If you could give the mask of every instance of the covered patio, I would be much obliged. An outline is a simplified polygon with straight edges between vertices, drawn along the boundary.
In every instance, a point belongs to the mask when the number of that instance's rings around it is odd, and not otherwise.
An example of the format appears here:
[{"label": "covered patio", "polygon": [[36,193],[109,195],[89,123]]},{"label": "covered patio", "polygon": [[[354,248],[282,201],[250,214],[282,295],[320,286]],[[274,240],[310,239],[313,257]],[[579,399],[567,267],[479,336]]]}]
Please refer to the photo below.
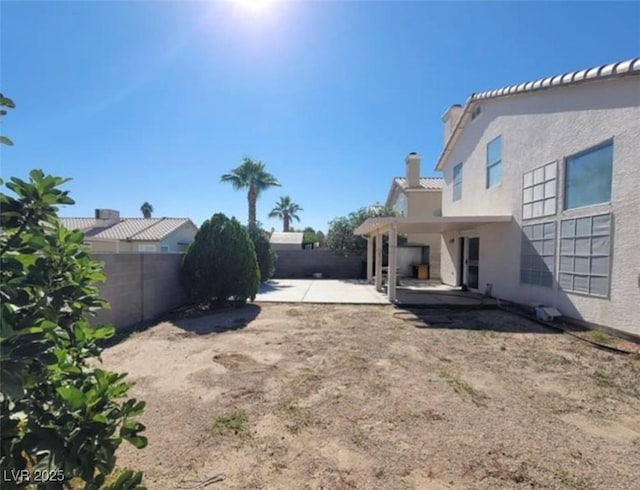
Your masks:
[{"label": "covered patio", "polygon": [[[398,236],[411,233],[420,234],[455,232],[459,232],[476,228],[483,225],[505,223],[512,222],[512,215],[499,215],[495,216],[462,216],[402,217],[391,217],[369,218],[353,232],[367,239],[367,281],[374,283],[376,290],[382,290],[383,284],[383,236],[388,235],[389,242],[387,284],[387,294],[390,302],[402,302],[408,293],[402,291],[402,298],[398,297],[397,253],[398,245]],[[439,288],[441,295],[448,288],[449,292],[456,291],[455,287],[443,285],[425,283],[420,290],[436,292]],[[437,287],[442,286],[445,290]]]}]

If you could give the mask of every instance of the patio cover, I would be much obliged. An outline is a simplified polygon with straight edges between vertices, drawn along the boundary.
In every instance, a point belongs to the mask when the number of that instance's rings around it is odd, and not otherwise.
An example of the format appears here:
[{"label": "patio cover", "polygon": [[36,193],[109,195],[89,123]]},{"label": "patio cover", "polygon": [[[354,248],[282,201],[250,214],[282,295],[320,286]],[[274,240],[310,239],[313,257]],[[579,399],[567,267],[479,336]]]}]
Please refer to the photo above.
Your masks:
[{"label": "patio cover", "polygon": [[376,233],[385,233],[395,226],[397,233],[401,234],[414,233],[441,233],[451,231],[458,231],[471,229],[477,226],[498,223],[507,223],[512,221],[512,215],[497,215],[493,216],[447,216],[419,217],[395,217],[373,218],[368,219],[353,231],[355,234],[368,236]]}]

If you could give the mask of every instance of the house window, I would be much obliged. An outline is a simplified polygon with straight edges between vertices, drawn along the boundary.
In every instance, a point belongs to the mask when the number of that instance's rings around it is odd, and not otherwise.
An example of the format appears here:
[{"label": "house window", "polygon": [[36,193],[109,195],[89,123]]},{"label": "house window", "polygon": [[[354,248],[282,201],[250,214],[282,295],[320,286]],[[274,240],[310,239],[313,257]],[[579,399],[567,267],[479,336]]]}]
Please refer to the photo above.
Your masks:
[{"label": "house window", "polygon": [[477,105],[473,110],[471,114],[471,119],[473,120],[477,118],[481,113],[481,106],[479,105]]},{"label": "house window", "polygon": [[462,195],[462,165],[464,164],[460,163],[453,167],[453,201],[457,201],[461,199]]},{"label": "house window", "polygon": [[403,217],[407,215],[407,199],[404,193],[401,193],[398,197],[392,209],[396,212],[397,215]]},{"label": "house window", "polygon": [[160,252],[166,253],[169,252],[169,246],[165,245],[161,245],[160,248]]},{"label": "house window", "polygon": [[613,143],[609,142],[594,149],[591,149],[566,159],[565,176],[564,208],[569,209],[609,202],[611,198],[613,155]]},{"label": "house window", "polygon": [[608,297],[609,293],[610,259],[611,241],[611,214],[607,214],[562,220],[561,227],[560,262],[559,271],[559,285],[566,291],[578,292],[596,296]]},{"label": "house window", "polygon": [[499,136],[487,144],[487,168],[486,187],[490,188],[500,183],[501,179],[502,146],[502,141],[501,136]]},{"label": "house window", "polygon": [[522,214],[524,220],[557,214],[556,213],[557,164],[554,162],[537,168],[530,172],[524,174],[523,179],[523,205]]},{"label": "house window", "polygon": [[139,245],[138,246],[138,251],[143,253],[150,252],[157,252],[156,245],[152,244],[141,244]]},{"label": "house window", "polygon": [[523,284],[529,284],[547,287],[551,287],[553,283],[553,274],[555,263],[556,222],[548,222],[532,225],[527,225],[522,227],[521,257],[520,266],[520,282]]}]

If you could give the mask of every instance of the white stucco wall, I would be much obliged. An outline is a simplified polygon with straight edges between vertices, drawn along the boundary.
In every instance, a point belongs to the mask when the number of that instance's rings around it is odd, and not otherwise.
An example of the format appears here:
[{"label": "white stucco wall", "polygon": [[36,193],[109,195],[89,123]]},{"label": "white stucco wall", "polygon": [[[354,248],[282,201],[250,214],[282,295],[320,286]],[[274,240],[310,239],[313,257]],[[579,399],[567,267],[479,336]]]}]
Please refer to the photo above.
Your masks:
[{"label": "white stucco wall", "polygon": [[[474,231],[480,236],[480,290],[484,291],[486,284],[492,283],[494,295],[524,303],[542,303],[555,306],[566,315],[640,335],[640,156],[640,77],[635,76],[617,80],[597,82],[483,102],[481,115],[467,125],[443,168],[444,184],[442,202],[443,216],[513,214],[513,224],[483,226]],[[522,216],[522,181],[524,173],[554,160],[558,163],[558,186],[557,215],[544,218],[525,220],[524,225],[554,220],[559,225],[561,219],[612,212],[613,220],[610,297],[600,298],[564,291],[556,284],[559,256],[559,238],[556,239],[556,257],[553,288],[520,284],[519,276]],[[610,139],[614,142],[612,197],[610,203],[563,211],[565,158]],[[502,135],[502,179],[500,184],[486,190],[486,144],[498,135]],[[448,234],[443,237],[442,278],[446,283],[454,284],[457,276],[458,244],[448,242],[460,234]],[[453,165],[464,162],[461,201],[452,202],[452,181]]]},{"label": "white stucco wall", "polygon": [[[440,190],[410,190],[406,191],[394,192],[388,205],[395,209],[401,202],[405,212],[402,216],[411,217],[427,217],[436,216],[441,213],[442,205],[442,194]],[[440,234],[407,234],[407,243],[411,245],[418,245],[429,246],[429,262],[431,279],[440,279],[440,271],[441,251],[440,253],[441,239]]]},{"label": "white stucco wall", "polygon": [[181,226],[163,240],[161,242],[158,247],[158,251],[160,251],[162,246],[169,246],[169,252],[185,252],[189,245],[181,245],[185,243],[191,243],[194,239],[198,229],[191,223],[187,222]]}]

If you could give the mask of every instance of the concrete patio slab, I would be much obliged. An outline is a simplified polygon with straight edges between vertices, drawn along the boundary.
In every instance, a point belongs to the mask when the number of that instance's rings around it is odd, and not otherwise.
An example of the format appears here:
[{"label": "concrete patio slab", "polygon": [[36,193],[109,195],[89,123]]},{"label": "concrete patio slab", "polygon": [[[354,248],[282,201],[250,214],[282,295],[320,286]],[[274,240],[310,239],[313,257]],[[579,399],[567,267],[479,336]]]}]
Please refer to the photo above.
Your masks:
[{"label": "concrete patio slab", "polygon": [[255,302],[287,302],[365,304],[389,304],[388,298],[382,293],[376,291],[374,286],[363,280],[302,279],[275,279],[261,285]]}]

